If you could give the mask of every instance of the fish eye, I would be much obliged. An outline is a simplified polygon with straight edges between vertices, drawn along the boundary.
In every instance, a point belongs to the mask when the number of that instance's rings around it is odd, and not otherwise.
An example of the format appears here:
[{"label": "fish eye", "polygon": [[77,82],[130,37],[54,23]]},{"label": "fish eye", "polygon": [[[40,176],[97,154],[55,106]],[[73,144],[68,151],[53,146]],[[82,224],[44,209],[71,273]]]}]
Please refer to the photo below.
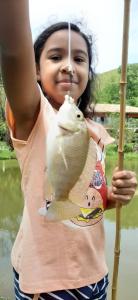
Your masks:
[{"label": "fish eye", "polygon": [[83,114],[80,112],[76,112],[76,116],[78,120],[79,119],[82,120],[83,118]]},{"label": "fish eye", "polygon": [[81,115],[79,114],[77,114],[77,118],[81,118]]}]

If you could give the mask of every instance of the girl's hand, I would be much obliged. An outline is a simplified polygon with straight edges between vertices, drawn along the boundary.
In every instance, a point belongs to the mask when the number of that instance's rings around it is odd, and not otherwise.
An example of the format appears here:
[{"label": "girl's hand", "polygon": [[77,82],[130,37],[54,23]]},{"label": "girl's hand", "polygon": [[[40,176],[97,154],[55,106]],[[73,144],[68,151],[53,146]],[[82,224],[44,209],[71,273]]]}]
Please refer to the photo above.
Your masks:
[{"label": "girl's hand", "polygon": [[125,205],[129,203],[132,199],[135,193],[137,185],[137,181],[135,172],[129,171],[127,170],[119,171],[117,167],[114,171],[112,179],[112,183],[109,194],[109,200],[111,200],[111,202],[118,201],[121,203],[119,204]]}]

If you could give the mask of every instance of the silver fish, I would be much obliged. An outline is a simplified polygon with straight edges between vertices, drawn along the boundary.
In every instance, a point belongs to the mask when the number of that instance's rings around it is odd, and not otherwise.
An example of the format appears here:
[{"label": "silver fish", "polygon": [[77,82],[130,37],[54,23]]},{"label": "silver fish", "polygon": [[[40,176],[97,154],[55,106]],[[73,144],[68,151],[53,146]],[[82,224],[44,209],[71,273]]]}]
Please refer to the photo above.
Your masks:
[{"label": "silver fish", "polygon": [[[90,139],[86,123],[82,112],[79,110],[74,101],[70,96],[66,95],[65,100],[63,104],[60,108],[53,123],[51,125],[47,137],[47,151],[46,155],[47,159],[47,176],[51,186],[53,196],[53,200],[46,214],[47,219],[52,220],[63,220],[70,219],[81,214],[80,206],[74,202],[78,202],[77,196],[73,191],[72,196],[70,200],[70,193],[72,189],[78,181],[81,182],[81,174],[83,174],[83,170],[88,169],[85,165],[87,160]],[[93,156],[94,158],[93,171],[96,163],[96,151],[94,147],[94,141],[93,143],[94,154]],[[88,181],[90,182],[92,174],[92,169],[88,176]],[[85,183],[87,182],[87,189],[89,184],[86,179]],[[85,189],[86,185],[84,183]],[[82,182],[83,185],[83,179]]]}]

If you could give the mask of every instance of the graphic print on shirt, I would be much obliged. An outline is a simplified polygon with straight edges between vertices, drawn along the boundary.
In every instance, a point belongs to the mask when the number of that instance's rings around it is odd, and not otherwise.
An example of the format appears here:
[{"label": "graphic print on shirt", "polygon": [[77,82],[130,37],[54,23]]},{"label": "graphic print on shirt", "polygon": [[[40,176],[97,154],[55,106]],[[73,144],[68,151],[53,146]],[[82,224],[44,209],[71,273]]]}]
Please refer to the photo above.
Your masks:
[{"label": "graphic print on shirt", "polygon": [[105,178],[102,166],[101,161],[97,161],[96,168],[91,182],[90,183],[89,187],[84,199],[83,204],[82,206],[81,204],[81,210],[82,214],[71,220],[71,222],[81,227],[91,226],[94,225],[100,221],[103,217],[104,206],[105,206],[107,190]]}]

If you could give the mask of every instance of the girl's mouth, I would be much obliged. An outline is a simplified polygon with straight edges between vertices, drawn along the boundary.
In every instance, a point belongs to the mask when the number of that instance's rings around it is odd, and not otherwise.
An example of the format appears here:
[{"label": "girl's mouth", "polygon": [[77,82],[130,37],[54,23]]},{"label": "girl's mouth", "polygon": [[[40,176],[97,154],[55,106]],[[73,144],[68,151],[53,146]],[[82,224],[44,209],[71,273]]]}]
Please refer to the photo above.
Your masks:
[{"label": "girl's mouth", "polygon": [[71,90],[74,84],[74,83],[68,81],[68,82],[65,81],[61,81],[56,84],[62,89],[62,90],[67,92],[67,91]]},{"label": "girl's mouth", "polygon": [[61,130],[63,135],[72,135],[74,132],[70,129],[63,127],[65,126],[59,125],[59,127]]},{"label": "girl's mouth", "polygon": [[57,84],[59,86],[64,90],[66,91],[71,90],[74,85],[77,85],[77,82],[74,81],[72,82],[68,80],[60,80],[62,81],[58,81]]},{"label": "girl's mouth", "polygon": [[73,79],[68,78],[64,78],[62,79],[57,81],[57,83],[62,84],[78,84],[77,80],[75,80],[72,78]]},{"label": "girl's mouth", "polygon": [[62,86],[62,85],[65,86],[69,86],[73,84],[74,83],[67,81],[69,82],[64,81],[61,81],[57,83]]}]

